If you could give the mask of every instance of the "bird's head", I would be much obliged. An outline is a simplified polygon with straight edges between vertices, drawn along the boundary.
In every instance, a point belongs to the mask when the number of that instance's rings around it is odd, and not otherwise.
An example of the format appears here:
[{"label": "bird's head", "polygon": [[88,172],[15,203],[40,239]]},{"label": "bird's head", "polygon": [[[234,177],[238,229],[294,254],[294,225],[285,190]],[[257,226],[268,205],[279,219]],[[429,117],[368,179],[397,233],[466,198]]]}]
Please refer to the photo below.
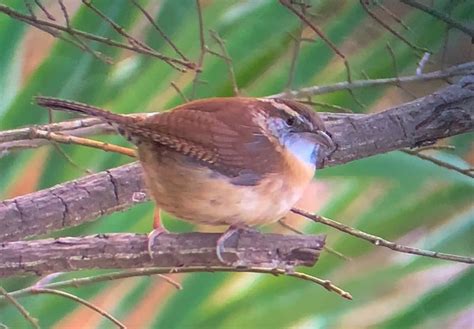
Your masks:
[{"label": "bird's head", "polygon": [[281,146],[289,151],[298,158],[307,163],[315,166],[334,152],[336,147],[334,142],[325,127],[323,122],[317,113],[308,106],[293,100],[276,98],[274,99],[261,99],[266,115],[266,122],[267,130],[276,140]]}]

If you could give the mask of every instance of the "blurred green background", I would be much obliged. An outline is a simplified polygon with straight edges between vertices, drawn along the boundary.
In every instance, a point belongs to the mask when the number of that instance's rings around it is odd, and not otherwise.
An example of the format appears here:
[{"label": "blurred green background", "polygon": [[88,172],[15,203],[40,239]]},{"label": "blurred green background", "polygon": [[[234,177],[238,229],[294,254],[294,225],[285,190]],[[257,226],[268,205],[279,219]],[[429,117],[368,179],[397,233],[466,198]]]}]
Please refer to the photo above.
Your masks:
[{"label": "blurred green background", "polygon": [[[100,306],[132,328],[466,328],[474,326],[474,269],[467,265],[406,255],[375,247],[365,242],[292,216],[288,221],[307,233],[327,233],[329,246],[349,257],[351,262],[325,252],[315,267],[301,270],[334,282],[352,293],[354,300],[350,302],[315,285],[291,278],[249,274],[204,273],[174,276],[185,288],[179,292],[158,277],[132,278],[67,290]],[[320,171],[300,206],[374,234],[415,247],[465,255],[474,254],[473,179],[400,152],[393,152]],[[0,130],[48,122],[48,113],[32,105],[32,97],[39,94],[77,100],[123,113],[165,110],[184,101],[169,83],[175,82],[187,96],[191,98],[193,73],[180,73],[157,59],[92,42],[90,47],[112,58],[115,64],[109,65],[74,47],[0,13]],[[263,96],[281,92],[288,86],[295,36],[299,34],[301,22],[275,1],[265,0],[225,1],[201,1],[207,46],[219,53],[219,48],[209,35],[209,30],[217,31],[224,40],[233,63],[238,84],[244,95]],[[381,78],[414,74],[421,55],[369,18],[358,1],[310,1],[312,19],[349,59],[354,79]],[[61,147],[78,166],[73,166],[52,146],[0,155],[0,198],[6,199],[86,175],[82,168],[99,171],[129,162],[124,156],[69,145]],[[473,60],[473,47],[468,37],[430,16],[394,1],[379,1],[404,21],[406,29],[379,7],[371,7],[384,21],[411,41],[434,52],[425,70],[435,70]],[[139,1],[152,15],[181,51],[193,60],[198,60],[200,47],[196,2],[189,0]],[[344,62],[308,29],[304,28],[303,35],[316,41],[302,43],[291,84],[291,89],[346,81]],[[402,90],[394,86],[360,89],[354,92],[362,107],[345,91],[314,97],[313,101],[329,103],[359,112],[374,112],[421,97],[447,84],[442,81],[404,85]],[[18,299],[45,328],[114,328],[108,320],[77,304],[56,296],[37,295]],[[94,4],[121,26],[165,54],[177,56],[129,0],[94,0]],[[154,207],[147,203],[75,228],[56,233],[51,236],[81,235],[103,232],[149,232]],[[196,85],[196,98],[232,95],[232,86],[223,59],[207,53],[200,78],[206,82]],[[74,28],[125,42],[106,22],[76,0],[65,0]],[[456,151],[431,153],[445,161],[462,166],[474,160],[473,135],[467,134],[442,142],[456,147]],[[474,22],[474,3],[470,1],[445,1],[425,2],[467,26]],[[0,304],[0,323],[12,329],[30,326],[11,305]],[[10,292],[31,285],[35,278],[11,278],[0,282]],[[190,225],[165,216],[165,224],[172,232],[193,230]],[[60,22],[64,22],[58,1],[41,1]],[[1,0],[2,4],[28,14],[24,0]],[[60,279],[93,275],[100,271],[87,271],[63,275]],[[100,139],[123,145],[129,145],[119,137],[107,136]],[[288,233],[276,225],[262,229]],[[55,121],[66,119],[67,115],[55,115]],[[38,17],[45,16],[35,6]],[[316,105],[318,111],[331,111]]]}]

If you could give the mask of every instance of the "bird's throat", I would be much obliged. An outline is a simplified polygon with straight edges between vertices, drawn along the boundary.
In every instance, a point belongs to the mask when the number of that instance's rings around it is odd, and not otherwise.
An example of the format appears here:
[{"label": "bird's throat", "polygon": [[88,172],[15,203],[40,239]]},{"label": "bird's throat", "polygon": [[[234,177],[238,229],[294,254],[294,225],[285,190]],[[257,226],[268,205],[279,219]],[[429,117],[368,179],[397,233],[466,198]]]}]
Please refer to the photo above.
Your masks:
[{"label": "bird's throat", "polygon": [[283,138],[283,142],[284,146],[296,157],[307,164],[311,165],[315,167],[318,159],[318,155],[320,147],[319,145],[314,143],[314,141],[299,134],[289,134]]}]

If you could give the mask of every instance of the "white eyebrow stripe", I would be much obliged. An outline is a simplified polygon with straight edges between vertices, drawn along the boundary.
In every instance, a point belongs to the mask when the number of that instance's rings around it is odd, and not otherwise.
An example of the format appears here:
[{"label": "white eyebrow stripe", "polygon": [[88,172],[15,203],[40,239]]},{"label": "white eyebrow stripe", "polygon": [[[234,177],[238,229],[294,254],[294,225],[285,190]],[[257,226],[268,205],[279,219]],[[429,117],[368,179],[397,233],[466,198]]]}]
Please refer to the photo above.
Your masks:
[{"label": "white eyebrow stripe", "polygon": [[269,103],[276,108],[283,111],[289,115],[295,117],[301,118],[300,114],[287,105],[279,102],[274,99],[268,98],[260,98],[259,100],[263,102]]}]

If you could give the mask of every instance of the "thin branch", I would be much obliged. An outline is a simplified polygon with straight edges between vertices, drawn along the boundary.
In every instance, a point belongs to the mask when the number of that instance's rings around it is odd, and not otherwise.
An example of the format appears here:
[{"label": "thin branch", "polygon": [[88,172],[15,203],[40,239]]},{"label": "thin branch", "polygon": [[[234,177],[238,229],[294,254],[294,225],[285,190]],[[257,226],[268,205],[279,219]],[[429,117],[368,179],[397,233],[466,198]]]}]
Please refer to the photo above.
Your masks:
[{"label": "thin branch", "polygon": [[43,20],[18,12],[7,6],[0,4],[0,13],[2,12],[13,18],[31,25],[38,28],[41,26],[44,28],[50,28],[70,34],[74,34],[89,40],[96,41],[113,47],[125,49],[138,53],[154,57],[166,62],[167,64],[180,71],[186,71],[185,68],[193,70],[197,69],[195,64],[191,62],[166,56],[154,50],[145,49],[116,41],[111,39],[102,37],[97,35],[80,30],[75,29],[52,22]]},{"label": "thin branch", "polygon": [[422,47],[420,47],[414,44],[408,40],[399,33],[393,29],[386,23],[376,15],[374,13],[368,6],[366,2],[368,1],[366,0],[359,0],[362,7],[370,17],[371,17],[380,25],[385,29],[413,49],[420,52],[431,52],[427,49]]},{"label": "thin branch", "polygon": [[49,19],[53,21],[55,21],[55,20],[54,16],[50,14],[46,8],[41,4],[40,0],[34,0],[34,1],[36,4],[46,16]]},{"label": "thin branch", "polygon": [[[79,37],[78,36],[74,34],[73,30],[70,24],[70,18],[66,7],[63,2],[63,0],[58,0],[59,4],[65,20],[67,28],[70,30],[70,35],[77,43],[76,47],[77,46],[84,51],[88,52],[98,59],[108,64],[113,64],[113,63],[112,59],[106,56],[99,52],[94,50],[85,42]],[[72,42],[72,40],[67,39],[68,42]]]},{"label": "thin branch", "polygon": [[128,156],[136,159],[136,154],[135,150],[129,148],[123,147],[116,145],[79,137],[64,135],[52,132],[31,128],[31,139],[41,138],[55,142],[66,144],[72,144],[85,146],[93,148],[100,149],[106,152],[112,152]]},{"label": "thin branch", "polygon": [[124,37],[130,44],[132,46],[144,49],[150,51],[154,51],[151,47],[147,45],[143,42],[137,39],[126,32],[125,29],[111,19],[101,11],[97,7],[92,4],[92,0],[81,0],[83,4],[89,8],[101,18],[109,24],[116,32]]},{"label": "thin branch", "polygon": [[451,151],[455,150],[455,146],[451,145],[429,145],[425,146],[419,147],[410,151],[419,152],[420,152],[428,150],[447,150]]},{"label": "thin branch", "polygon": [[332,104],[326,103],[324,102],[314,101],[310,99],[311,100],[299,100],[299,102],[313,106],[318,106],[329,109],[331,111],[329,112],[338,113],[354,113],[350,109],[339,106]]},{"label": "thin branch", "polygon": [[130,0],[142,13],[148,21],[161,36],[173,49],[182,59],[189,62],[189,60],[177,47],[172,41],[164,32],[155,21],[147,11],[135,0]]},{"label": "thin branch", "polygon": [[301,21],[298,29],[297,34],[294,38],[293,36],[294,43],[293,45],[289,71],[288,75],[288,79],[286,84],[285,89],[291,89],[293,85],[294,75],[295,77],[296,66],[301,47],[302,37],[304,29],[305,24]]},{"label": "thin branch", "polygon": [[189,102],[189,100],[179,87],[177,86],[175,82],[172,81],[170,84],[180,96],[184,102]]},{"label": "thin branch", "polygon": [[79,297],[69,293],[54,289],[33,287],[32,292],[34,294],[50,294],[60,296],[71,300],[81,304],[87,307],[103,316],[108,319],[113,323],[117,325],[117,327],[122,328],[126,328],[126,326],[109,313],[95,305]]},{"label": "thin branch", "polygon": [[390,10],[381,3],[377,2],[377,6],[381,9],[387,14],[394,20],[400,24],[405,30],[410,31],[412,31],[411,30],[408,25],[405,24],[403,20]]},{"label": "thin branch", "polygon": [[345,82],[341,82],[330,85],[322,86],[316,86],[308,87],[297,90],[293,90],[280,93],[269,96],[268,97],[274,98],[281,97],[302,98],[310,96],[325,94],[343,90],[374,87],[375,86],[379,86],[402,83],[409,83],[422,81],[437,80],[444,79],[448,77],[468,75],[474,73],[474,62],[469,62],[444,70],[436,71],[420,75],[414,75],[391,78],[386,78],[378,79],[353,81],[352,83]]},{"label": "thin branch", "polygon": [[230,57],[225,46],[225,43],[216,31],[210,31],[211,36],[216,42],[219,46],[223,56],[221,57],[225,60],[228,71],[229,77],[230,78],[233,89],[234,96],[236,96],[240,95],[240,94],[239,90],[234,71],[232,59]]},{"label": "thin branch", "polygon": [[[352,261],[352,259],[337,251],[332,248],[331,248],[326,245],[325,244],[324,249],[325,251],[347,261]],[[304,233],[300,231],[284,221],[283,219],[282,219],[278,221],[278,224],[292,232],[298,234],[303,235]]]},{"label": "thin branch", "polygon": [[400,82],[399,75],[399,71],[396,57],[394,52],[390,44],[388,42],[386,46],[391,57],[394,70],[395,76],[398,80],[396,86],[397,84],[397,87],[415,99],[418,98],[412,92],[405,88],[404,88]]},{"label": "thin branch", "polygon": [[467,34],[472,38],[474,38],[474,30],[454,20],[448,16],[443,13],[436,10],[423,4],[413,0],[400,0],[401,2],[418,9],[438,19],[443,21],[450,26],[459,30]]},{"label": "thin branch", "polygon": [[[353,81],[353,83],[342,82],[330,85],[314,86],[272,95],[267,97],[306,98],[316,95],[320,95],[335,92],[346,89],[353,89],[377,86],[396,85],[401,82],[407,83],[412,82],[435,80],[443,79],[449,77],[469,74],[469,71],[474,72],[474,62],[469,62],[441,71],[436,71],[418,76],[416,75],[395,78]],[[115,132],[112,127],[95,118],[81,118],[79,119],[46,125],[37,126],[37,129],[47,131],[55,132],[73,136],[84,136]],[[31,140],[31,127],[3,131],[0,131],[0,153],[4,154],[11,151],[38,147],[47,143],[43,140]],[[342,108],[338,108],[333,105],[330,107],[341,112],[348,112]],[[316,105],[326,106],[330,104],[312,102]],[[138,116],[145,115],[152,115],[156,113],[148,113],[144,114],[133,114]]]},{"label": "thin branch", "polygon": [[33,9],[32,2],[31,4],[30,0],[24,0],[25,7],[26,7],[31,16],[32,17],[36,18],[36,16]]},{"label": "thin branch", "polygon": [[438,159],[434,157],[420,153],[420,150],[417,150],[403,149],[402,152],[415,156],[421,159],[429,161],[441,167],[458,172],[459,173],[471,178],[474,178],[474,172],[472,172],[473,168],[469,168],[463,169],[444,161]]},{"label": "thin branch", "polygon": [[38,320],[32,317],[26,309],[18,302],[14,296],[13,296],[8,292],[1,286],[0,287],[0,297],[2,296],[10,303],[15,307],[18,309],[18,310],[22,315],[32,326],[33,327],[39,329],[40,327],[38,323]]},{"label": "thin branch", "polygon": [[474,264],[474,257],[462,256],[431,251],[400,245],[377,236],[363,232],[357,229],[324,217],[319,215],[312,214],[300,209],[292,208],[291,211],[304,217],[314,221],[334,228],[340,231],[370,242],[376,246],[380,246],[388,248],[395,251],[422,256],[464,263]]},{"label": "thin branch", "polygon": [[[203,17],[201,7],[200,0],[195,0],[198,19],[198,26],[200,46],[200,52],[199,57],[197,61],[197,67],[202,70],[202,68],[207,50],[206,43],[205,45],[204,28]],[[197,84],[202,81],[199,80],[200,72],[196,70],[192,85],[192,93],[190,98],[195,99]]]},{"label": "thin branch", "polygon": [[94,173],[95,172],[87,168],[82,167],[75,162],[74,161],[61,147],[58,142],[51,140],[53,146],[60,155],[74,168],[84,173],[89,174],[89,175]]},{"label": "thin branch", "polygon": [[[351,69],[348,61],[346,57],[328,37],[324,33],[319,27],[311,22],[305,15],[304,11],[300,12],[293,7],[291,0],[279,0],[282,5],[286,7],[292,12],[303,22],[315,32],[330,48],[334,53],[342,59],[347,73],[347,82],[348,84],[352,83],[352,78]],[[346,88],[346,89],[354,100],[362,109],[366,106],[358,100],[351,88]]]},{"label": "thin branch", "polygon": [[[228,272],[237,273],[242,272],[268,274],[278,276],[287,276],[315,283],[322,286],[329,291],[337,294],[344,298],[351,300],[352,296],[347,292],[333,284],[328,280],[321,279],[301,272],[291,272],[281,269],[266,267],[242,268],[233,268],[218,266],[212,267],[172,268],[142,268],[82,278],[77,278],[49,284],[44,287],[53,289],[70,288],[75,288],[88,285],[94,283],[125,278],[141,276],[149,276],[159,274],[182,273],[207,272]],[[34,287],[29,287],[24,289],[18,290],[10,293],[10,295],[16,298],[32,295]],[[0,302],[3,300],[0,295]]]}]

